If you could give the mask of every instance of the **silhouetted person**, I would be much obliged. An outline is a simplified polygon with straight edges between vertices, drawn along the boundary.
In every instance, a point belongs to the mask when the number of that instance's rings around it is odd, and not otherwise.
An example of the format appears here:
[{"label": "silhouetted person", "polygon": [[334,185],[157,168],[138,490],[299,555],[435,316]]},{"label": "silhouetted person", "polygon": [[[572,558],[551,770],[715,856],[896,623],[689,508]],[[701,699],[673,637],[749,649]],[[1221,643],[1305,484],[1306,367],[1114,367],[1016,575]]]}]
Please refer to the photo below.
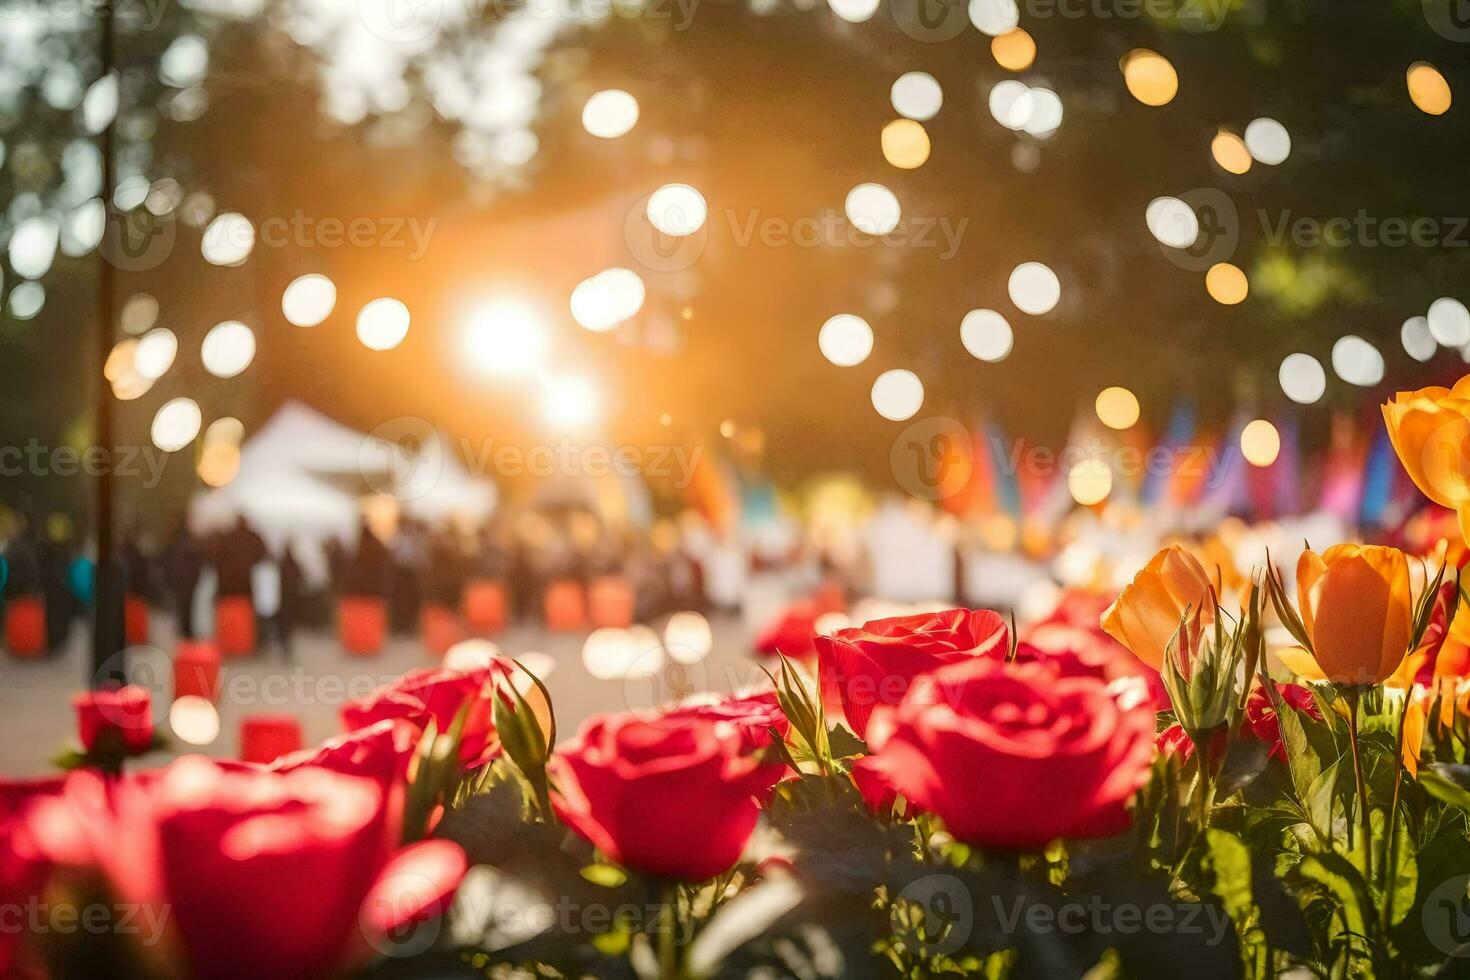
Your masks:
[{"label": "silhouetted person", "polygon": [[280,563],[280,601],[276,625],[278,638],[282,649],[288,660],[293,656],[292,635],[297,624],[304,614],[305,589],[302,571],[291,546],[288,542],[284,549]]},{"label": "silhouetted person", "polygon": [[422,599],[422,577],[425,564],[427,547],[426,530],[417,521],[407,518],[401,524],[392,546],[391,555],[389,617],[392,631],[396,633],[412,633],[417,629],[419,609]]},{"label": "silhouetted person", "polygon": [[162,556],[162,566],[164,583],[174,607],[180,637],[192,640],[195,636],[193,609],[195,593],[204,568],[204,557],[201,547],[190,531],[186,519],[180,521]]},{"label": "silhouetted person", "polygon": [[253,599],[252,568],[268,554],[263,540],[250,526],[242,514],[238,519],[235,528],[220,537],[216,543],[213,557],[218,579],[217,592],[218,597],[245,597]]},{"label": "silhouetted person", "polygon": [[358,595],[384,597],[388,595],[392,561],[389,552],[364,521],[360,525],[357,549],[343,571],[342,594],[350,596]]},{"label": "silhouetted person", "polygon": [[79,612],[80,604],[71,587],[71,573],[77,558],[71,523],[62,515],[57,514],[48,522],[47,533],[40,543],[38,554],[38,566],[46,607],[47,649],[54,651],[61,648],[69,635],[73,620]]}]

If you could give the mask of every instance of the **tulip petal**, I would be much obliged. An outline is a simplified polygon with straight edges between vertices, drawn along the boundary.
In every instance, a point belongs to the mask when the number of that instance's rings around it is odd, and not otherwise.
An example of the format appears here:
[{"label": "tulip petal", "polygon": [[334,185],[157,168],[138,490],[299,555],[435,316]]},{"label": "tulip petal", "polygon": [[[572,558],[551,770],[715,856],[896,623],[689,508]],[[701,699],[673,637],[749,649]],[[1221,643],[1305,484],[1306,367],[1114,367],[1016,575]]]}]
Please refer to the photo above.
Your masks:
[{"label": "tulip petal", "polygon": [[1289,646],[1276,651],[1276,655],[1282,664],[1296,676],[1301,679],[1309,681],[1326,681],[1327,677],[1311,653],[1303,647],[1297,646]]}]

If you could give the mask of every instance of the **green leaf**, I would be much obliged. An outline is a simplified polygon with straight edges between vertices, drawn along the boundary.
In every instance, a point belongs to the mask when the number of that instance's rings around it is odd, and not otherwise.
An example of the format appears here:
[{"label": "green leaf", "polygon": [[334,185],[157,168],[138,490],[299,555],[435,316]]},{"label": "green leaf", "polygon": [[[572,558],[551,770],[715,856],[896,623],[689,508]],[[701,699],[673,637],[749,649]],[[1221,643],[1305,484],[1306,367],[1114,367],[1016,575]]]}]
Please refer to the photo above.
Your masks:
[{"label": "green leaf", "polygon": [[1374,908],[1368,887],[1359,871],[1346,857],[1333,853],[1319,853],[1304,857],[1296,869],[1303,877],[1326,887],[1342,916],[1346,931],[1371,942],[1377,931],[1373,915]]},{"label": "green leaf", "polygon": [[1338,773],[1342,760],[1338,760],[1316,776],[1302,798],[1304,812],[1314,831],[1324,843],[1331,842],[1333,835],[1333,821],[1335,793]]},{"label": "green leaf", "polygon": [[1419,784],[1432,795],[1439,799],[1463,809],[1470,810],[1470,765],[1442,763],[1435,763],[1419,771]]},{"label": "green leaf", "polygon": [[1402,921],[1414,904],[1418,883],[1418,868],[1415,851],[1415,842],[1407,821],[1401,817],[1398,821],[1391,850],[1394,869],[1391,885],[1384,897],[1389,915],[1388,925],[1393,926]]},{"label": "green leaf", "polygon": [[1254,907],[1251,883],[1252,877],[1250,853],[1242,841],[1227,831],[1211,828],[1206,831],[1207,852],[1203,861],[1205,870],[1213,873],[1214,880],[1211,890],[1218,897],[1240,933],[1243,934]]},{"label": "green leaf", "polygon": [[610,864],[598,863],[583,867],[580,871],[581,876],[588,881],[600,886],[608,888],[614,888],[623,884],[627,879],[627,875],[622,869]]}]

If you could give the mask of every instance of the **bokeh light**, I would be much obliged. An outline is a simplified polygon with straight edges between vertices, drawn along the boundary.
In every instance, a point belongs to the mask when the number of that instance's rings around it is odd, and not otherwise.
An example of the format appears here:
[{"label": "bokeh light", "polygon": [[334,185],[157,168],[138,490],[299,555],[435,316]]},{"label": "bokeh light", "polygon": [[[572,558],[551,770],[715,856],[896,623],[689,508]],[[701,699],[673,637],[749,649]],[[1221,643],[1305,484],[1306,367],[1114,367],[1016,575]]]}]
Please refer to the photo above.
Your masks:
[{"label": "bokeh light", "polygon": [[884,372],[878,376],[871,389],[871,399],[873,406],[880,416],[891,421],[903,421],[909,419],[919,411],[923,404],[924,390],[922,382],[913,372],[903,369],[893,369]]},{"label": "bokeh light", "polygon": [[1112,386],[1102,390],[1096,398],[1094,407],[1097,417],[1104,425],[1116,430],[1126,430],[1136,424],[1140,416],[1140,405],[1134,393],[1125,387]]},{"label": "bokeh light", "polygon": [[1008,293],[1014,305],[1023,312],[1033,315],[1042,315],[1053,309],[1060,299],[1060,283],[1056,274],[1047,266],[1039,262],[1027,262],[1015,267],[1008,280]]},{"label": "bokeh light", "polygon": [[314,327],[323,322],[331,313],[335,306],[337,295],[335,284],[327,276],[313,273],[298,277],[287,286],[282,295],[282,312],[289,323],[301,327]]},{"label": "bokeh light", "polygon": [[1441,346],[1461,347],[1470,342],[1470,312],[1462,302],[1450,297],[1440,297],[1430,305],[1427,315],[1427,322],[1431,335]]},{"label": "bokeh light", "polygon": [[1055,133],[1060,126],[1063,118],[1063,105],[1059,96],[1049,89],[1034,86],[1030,90],[1031,110],[1023,128],[1030,135],[1045,139]]},{"label": "bokeh light", "polygon": [[464,348],[471,366],[485,374],[503,377],[527,374],[540,367],[546,353],[546,335],[540,318],[530,306],[510,300],[489,303],[474,310],[469,317],[464,335]]},{"label": "bokeh light", "polygon": [[969,20],[980,31],[991,36],[1001,36],[1017,28],[1019,21],[1019,9],[1015,0],[970,0],[968,7]]},{"label": "bokeh light", "polygon": [[664,643],[669,657],[677,663],[690,664],[702,661],[711,651],[713,644],[712,630],[707,619],[698,611],[682,611],[672,614],[664,629]]},{"label": "bokeh light", "polygon": [[206,698],[194,695],[185,695],[174,700],[169,709],[169,724],[175,737],[182,743],[195,746],[208,746],[217,739],[220,731],[220,718],[215,705]]},{"label": "bokeh light", "polygon": [[860,23],[868,20],[876,13],[880,0],[828,0],[829,6],[837,16],[846,21],[853,23]]},{"label": "bokeh light", "polygon": [[1146,207],[1145,218],[1150,232],[1160,244],[1179,249],[1187,249],[1196,242],[1199,232],[1199,222],[1194,210],[1181,199],[1166,196],[1153,199]]},{"label": "bokeh light", "polygon": [[885,186],[875,183],[865,183],[852,188],[845,200],[845,213],[850,223],[860,231],[870,235],[880,236],[887,234],[896,228],[901,217],[901,207],[895,195]]},{"label": "bokeh light", "polygon": [[1231,174],[1240,175],[1248,172],[1253,163],[1253,159],[1243,139],[1234,133],[1221,129],[1211,141],[1211,153],[1216,163],[1223,169]]},{"label": "bokeh light", "polygon": [[600,407],[600,399],[596,388],[587,378],[569,375],[546,378],[543,391],[543,410],[548,423],[559,429],[572,429],[584,427],[597,419]]},{"label": "bokeh light", "polygon": [[171,331],[165,328],[156,328],[149,331],[139,339],[133,361],[133,369],[144,378],[154,380],[162,378],[174,363],[178,347],[178,337]]},{"label": "bokeh light", "polygon": [[1270,466],[1278,457],[1281,446],[1280,436],[1275,426],[1267,420],[1258,418],[1244,426],[1240,434],[1239,443],[1242,454],[1249,464],[1259,467]]},{"label": "bokeh light", "polygon": [[890,165],[903,169],[915,169],[923,165],[929,157],[931,150],[930,139],[922,124],[910,119],[900,119],[889,122],[881,131],[880,140],[881,149],[885,159]]},{"label": "bokeh light", "polygon": [[1016,28],[991,40],[991,52],[997,64],[1001,67],[1011,71],[1020,72],[1030,67],[1035,59],[1037,51],[1035,41],[1025,29]]},{"label": "bokeh light", "polygon": [[1300,404],[1312,404],[1319,400],[1325,392],[1326,382],[1326,374],[1320,362],[1310,355],[1298,352],[1291,354],[1284,358],[1279,369],[1278,378],[1281,388],[1288,398]]},{"label": "bokeh light", "polygon": [[1067,479],[1068,488],[1073,498],[1079,505],[1088,506],[1099,504],[1108,497],[1112,489],[1113,479],[1111,470],[1104,461],[1091,457],[1078,460],[1068,472]]},{"label": "bokeh light", "polygon": [[206,227],[201,243],[201,251],[206,261],[214,265],[230,267],[243,264],[252,250],[255,242],[255,228],[245,216],[237,212],[223,212],[215,217]]},{"label": "bokeh light", "polygon": [[1134,98],[1145,105],[1157,107],[1170,103],[1177,93],[1178,79],[1174,67],[1165,57],[1153,51],[1139,48],[1128,52],[1121,61],[1121,68],[1127,89]]},{"label": "bokeh light", "polygon": [[633,317],[641,310],[646,296],[646,288],[641,277],[632,270],[621,267],[608,269],[579,283],[571,294],[570,307],[573,318],[579,325],[592,332],[605,332]]},{"label": "bokeh light", "polygon": [[912,71],[900,76],[892,85],[890,95],[894,110],[901,116],[918,121],[927,121],[937,114],[943,103],[942,87],[932,75],[921,71]]},{"label": "bokeh light", "polygon": [[8,254],[11,266],[17,274],[26,279],[40,279],[49,271],[59,244],[60,226],[50,218],[37,216],[24,219],[12,231],[8,247]]},{"label": "bokeh light", "polygon": [[1228,262],[1214,264],[1207,272],[1205,279],[1206,289],[1211,298],[1224,305],[1235,305],[1241,303],[1248,297],[1249,283],[1245,272],[1238,267]]},{"label": "bokeh light", "polygon": [[633,129],[639,118],[640,110],[636,98],[626,91],[619,89],[608,89],[594,93],[584,105],[581,118],[584,129],[593,136],[604,139],[613,139],[624,135]]},{"label": "bokeh light", "polygon": [[997,362],[1006,358],[1012,350],[1014,339],[1013,332],[1007,320],[998,312],[988,309],[974,309],[965,314],[960,329],[962,344],[971,355],[985,362]]},{"label": "bokeh light", "polygon": [[1401,328],[1401,341],[1405,351],[1417,361],[1426,362],[1432,359],[1438,348],[1438,344],[1430,330],[1427,318],[1423,316],[1414,316],[1405,320]]},{"label": "bokeh light", "polygon": [[199,432],[202,420],[200,408],[196,402],[186,397],[178,397],[164,404],[155,415],[151,428],[151,438],[156,447],[165,452],[172,452],[183,448],[193,441]]},{"label": "bokeh light", "polygon": [[1406,73],[1407,89],[1412,102],[1419,110],[1432,115],[1441,115],[1450,109],[1452,101],[1451,89],[1446,79],[1432,64],[1420,61],[1410,66]]},{"label": "bokeh light", "polygon": [[658,188],[649,198],[646,209],[647,217],[658,231],[671,236],[687,236],[693,234],[703,226],[707,217],[707,204],[701,193],[690,185],[682,183],[670,183]]},{"label": "bokeh light", "polygon": [[240,321],[224,321],[213,327],[205,337],[201,345],[201,358],[205,368],[211,374],[220,378],[236,377],[250,365],[256,352],[256,337],[250,327]]},{"label": "bokeh light", "polygon": [[398,346],[406,337],[410,327],[411,317],[407,306],[395,298],[383,297],[371,301],[362,308],[357,317],[356,332],[359,339],[367,348],[377,351],[386,351]]},{"label": "bokeh light", "polygon": [[1291,142],[1289,134],[1285,127],[1275,119],[1263,117],[1254,120],[1247,125],[1244,135],[1244,142],[1251,156],[1258,162],[1268,165],[1278,165],[1286,160],[1291,150]]},{"label": "bokeh light", "polygon": [[1335,342],[1331,354],[1331,363],[1334,371],[1342,380],[1355,385],[1368,387],[1378,384],[1383,378],[1385,366],[1383,356],[1371,343],[1356,335],[1346,335]]},{"label": "bokeh light", "polygon": [[240,448],[230,443],[220,442],[206,443],[201,453],[197,469],[199,478],[207,487],[218,488],[228,485],[238,473],[241,459]]},{"label": "bokeh light", "polygon": [[870,325],[862,318],[852,314],[838,314],[828,318],[819,331],[818,344],[823,357],[835,366],[848,367],[862,363],[870,354],[874,345],[874,336]]},{"label": "bokeh light", "polygon": [[990,91],[987,102],[990,113],[997,122],[1012,130],[1024,130],[1030,120],[1035,108],[1035,99],[1030,88],[1022,82],[1012,79],[1004,79],[993,86]]}]

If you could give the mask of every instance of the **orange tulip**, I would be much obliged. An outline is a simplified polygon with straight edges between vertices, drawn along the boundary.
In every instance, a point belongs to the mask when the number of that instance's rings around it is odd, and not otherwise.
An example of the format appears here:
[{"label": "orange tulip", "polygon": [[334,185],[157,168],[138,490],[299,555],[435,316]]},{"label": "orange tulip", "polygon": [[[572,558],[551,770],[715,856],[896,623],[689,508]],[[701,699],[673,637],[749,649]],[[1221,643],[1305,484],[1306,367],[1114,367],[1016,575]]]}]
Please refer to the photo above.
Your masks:
[{"label": "orange tulip", "polygon": [[1297,570],[1298,605],[1314,659],[1326,679],[1343,684],[1377,684],[1394,675],[1408,652],[1412,629],[1412,594],[1407,558],[1397,548],[1338,544],[1319,555],[1309,550],[1302,553]]},{"label": "orange tulip", "polygon": [[[1189,551],[1178,545],[1172,545],[1157,553],[1102,615],[1101,628],[1128,648],[1142,661],[1157,670],[1162,669],[1166,647],[1178,628],[1187,609],[1201,610],[1204,606],[1212,583],[1201,564]],[[1204,611],[1208,622],[1213,620],[1213,609]]]},{"label": "orange tulip", "polygon": [[1404,468],[1418,488],[1434,502],[1459,511],[1462,529],[1470,515],[1470,375],[1458,381],[1452,389],[1433,386],[1410,392],[1400,392],[1382,407],[1388,434]]}]

